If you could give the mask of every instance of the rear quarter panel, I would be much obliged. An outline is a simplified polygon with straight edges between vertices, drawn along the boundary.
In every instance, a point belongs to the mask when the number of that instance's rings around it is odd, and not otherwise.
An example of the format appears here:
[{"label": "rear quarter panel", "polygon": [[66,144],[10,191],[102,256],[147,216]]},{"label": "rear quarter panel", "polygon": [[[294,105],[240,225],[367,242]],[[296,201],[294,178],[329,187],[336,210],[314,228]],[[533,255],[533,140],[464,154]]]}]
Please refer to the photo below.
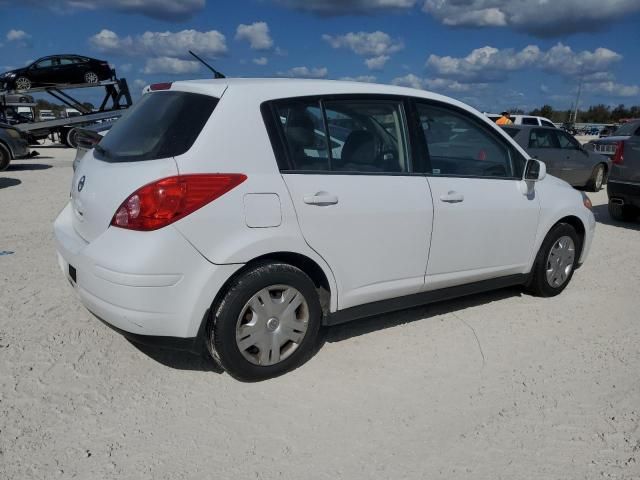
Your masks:
[{"label": "rear quarter panel", "polygon": [[[333,274],[327,263],[311,249],[303,238],[288,190],[279,171],[273,151],[260,111],[260,104],[239,90],[228,89],[222,96],[219,103],[195,144],[187,153],[175,158],[180,174],[207,173],[241,173],[247,175],[247,180],[231,191],[197,211],[173,224],[206,259],[215,264],[241,264],[271,253],[282,252],[298,253],[312,259],[321,267],[330,283],[332,312],[337,308],[337,292]],[[249,227],[245,210],[245,197],[250,194],[268,194],[277,195],[280,205],[280,225],[261,229]]]}]

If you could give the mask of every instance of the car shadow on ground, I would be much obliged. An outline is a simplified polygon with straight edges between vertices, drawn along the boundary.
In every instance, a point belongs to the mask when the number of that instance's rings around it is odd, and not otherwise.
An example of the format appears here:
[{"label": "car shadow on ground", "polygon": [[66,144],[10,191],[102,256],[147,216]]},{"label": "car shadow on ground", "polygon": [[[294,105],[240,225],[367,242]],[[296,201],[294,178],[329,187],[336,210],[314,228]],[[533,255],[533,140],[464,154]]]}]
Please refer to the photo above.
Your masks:
[{"label": "car shadow on ground", "polygon": [[0,178],[0,189],[6,188],[19,185],[22,183],[21,180],[12,178]]},{"label": "car shadow on ground", "polygon": [[139,344],[129,340],[134,347],[157,362],[167,367],[179,370],[204,371],[208,371],[216,373],[223,373],[224,371],[210,356],[204,349],[201,354],[197,354],[185,351],[171,350],[158,347]]},{"label": "car shadow on ground", "polygon": [[593,207],[593,211],[596,222],[606,225],[617,227],[624,228],[637,231],[640,231],[640,217],[636,217],[636,219],[632,221],[627,222],[617,221],[612,219],[608,211],[608,204],[598,205]]},{"label": "car shadow on ground", "polygon": [[450,314],[455,314],[465,309],[523,295],[522,287],[512,287],[503,289],[487,292],[407,309],[382,315],[374,316],[334,326],[327,329],[325,341],[331,343],[345,340],[378,331],[399,326],[421,320],[426,320],[435,316]]},{"label": "car shadow on ground", "polygon": [[7,171],[29,171],[44,170],[52,168],[52,165],[39,163],[11,163],[7,169]]},{"label": "car shadow on ground", "polygon": [[[503,289],[417,307],[381,315],[369,317],[323,329],[310,357],[309,362],[320,351],[325,343],[334,343],[378,331],[399,326],[421,320],[428,320],[430,317],[458,312],[469,308],[522,295],[522,287],[512,287]],[[210,356],[205,350],[199,355],[192,353],[139,344],[129,341],[135,348],[159,363],[170,368],[181,370],[206,371],[220,374],[225,372]]]}]

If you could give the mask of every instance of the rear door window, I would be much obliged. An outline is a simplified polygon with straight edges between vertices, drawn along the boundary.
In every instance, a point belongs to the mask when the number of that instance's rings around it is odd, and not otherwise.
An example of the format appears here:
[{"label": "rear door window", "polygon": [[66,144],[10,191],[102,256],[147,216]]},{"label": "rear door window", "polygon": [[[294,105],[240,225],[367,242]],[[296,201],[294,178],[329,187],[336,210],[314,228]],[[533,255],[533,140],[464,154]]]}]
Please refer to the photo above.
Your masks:
[{"label": "rear door window", "polygon": [[522,124],[525,125],[539,125],[538,120],[537,118],[533,117],[523,117],[522,120]]},{"label": "rear door window", "polygon": [[560,148],[560,145],[558,141],[554,131],[546,129],[532,129],[530,133],[529,140],[528,148]]},{"label": "rear door window", "polygon": [[118,121],[95,149],[95,157],[106,162],[130,162],[150,160],[177,156],[185,153],[190,149],[217,105],[219,99],[206,95],[176,91],[148,93]]},{"label": "rear door window", "polygon": [[289,165],[280,167],[285,170],[308,171],[326,171],[364,173],[404,173],[409,171],[409,157],[407,135],[402,100],[372,99],[343,99],[322,101],[302,98],[277,101],[273,103],[276,119],[287,154]]}]

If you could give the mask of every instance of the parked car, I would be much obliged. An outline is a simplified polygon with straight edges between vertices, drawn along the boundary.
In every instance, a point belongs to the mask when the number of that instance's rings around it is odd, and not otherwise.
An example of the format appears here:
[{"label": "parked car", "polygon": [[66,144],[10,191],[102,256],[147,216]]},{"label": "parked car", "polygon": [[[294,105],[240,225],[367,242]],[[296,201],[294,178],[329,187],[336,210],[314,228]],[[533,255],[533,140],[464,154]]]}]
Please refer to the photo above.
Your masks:
[{"label": "parked car", "polygon": [[[528,115],[512,114],[510,117],[514,125],[531,125],[552,127],[555,128],[555,126],[552,121],[544,117]],[[502,116],[498,114],[488,113],[484,114],[494,122],[495,122]]]},{"label": "parked car", "polygon": [[2,94],[0,97],[0,105],[4,104],[4,103],[8,104],[23,103],[34,103],[34,99],[32,96],[23,94]]},{"label": "parked car", "polygon": [[604,183],[611,168],[611,160],[584,147],[570,134],[560,129],[545,127],[517,126],[511,126],[503,128],[521,146],[533,157],[545,162],[548,173],[564,180],[573,186],[585,188],[595,192],[599,191]]},{"label": "parked car", "polygon": [[52,110],[40,110],[39,113],[39,117],[40,121],[56,120],[56,116]]},{"label": "parked car", "polygon": [[[314,80],[276,79],[222,79],[176,82],[151,88],[83,159],[73,176],[70,202],[55,221],[54,230],[60,265],[87,309],[134,341],[199,351],[204,345],[228,372],[243,380],[259,380],[279,375],[303,363],[312,354],[321,326],[491,289],[521,284],[540,296],[556,296],[567,286],[576,268],[585,261],[596,225],[587,196],[545,172],[545,163],[530,158],[526,151],[483,115],[460,102],[436,94],[396,86]],[[331,136],[333,125],[350,130],[342,144]],[[318,125],[326,141],[318,142]]]},{"label": "parked car", "polygon": [[97,83],[101,81],[110,79],[115,75],[107,61],[77,55],[54,55],[41,58],[23,68],[9,71],[0,75],[0,82],[5,90],[13,90],[26,91],[32,88],[66,84]]},{"label": "parked car", "polygon": [[0,171],[6,170],[13,159],[25,158],[25,157],[29,156],[29,147],[26,137],[20,131],[5,123],[0,123]]},{"label": "parked car", "polygon": [[614,156],[619,142],[626,140],[632,136],[640,134],[640,120],[623,124],[616,128],[610,135],[590,141],[587,145],[596,152],[611,158]]},{"label": "parked car", "polygon": [[97,145],[108,132],[114,124],[115,120],[111,121],[105,121],[77,129],[76,140],[77,144],[76,153],[73,163],[73,171],[75,171],[85,155]]},{"label": "parked car", "polygon": [[607,186],[607,192],[609,200],[608,207],[611,217],[616,220],[627,221],[632,220],[640,215],[640,129],[634,129],[632,134],[618,142],[614,157],[609,182]]}]

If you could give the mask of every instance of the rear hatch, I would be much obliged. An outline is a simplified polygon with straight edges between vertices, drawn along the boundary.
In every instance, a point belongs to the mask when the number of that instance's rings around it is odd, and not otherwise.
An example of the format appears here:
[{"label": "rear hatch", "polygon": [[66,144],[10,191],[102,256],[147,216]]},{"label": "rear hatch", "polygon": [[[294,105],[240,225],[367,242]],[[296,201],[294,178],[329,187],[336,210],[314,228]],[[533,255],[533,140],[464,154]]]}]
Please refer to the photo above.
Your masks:
[{"label": "rear hatch", "polygon": [[118,208],[131,194],[141,187],[157,180],[180,174],[175,157],[184,154],[190,149],[217,105],[218,98],[206,94],[170,89],[147,94],[118,121],[100,143],[91,151],[86,154],[74,175],[71,188],[71,199],[74,215],[74,227],[77,233],[89,243],[108,228]]}]

